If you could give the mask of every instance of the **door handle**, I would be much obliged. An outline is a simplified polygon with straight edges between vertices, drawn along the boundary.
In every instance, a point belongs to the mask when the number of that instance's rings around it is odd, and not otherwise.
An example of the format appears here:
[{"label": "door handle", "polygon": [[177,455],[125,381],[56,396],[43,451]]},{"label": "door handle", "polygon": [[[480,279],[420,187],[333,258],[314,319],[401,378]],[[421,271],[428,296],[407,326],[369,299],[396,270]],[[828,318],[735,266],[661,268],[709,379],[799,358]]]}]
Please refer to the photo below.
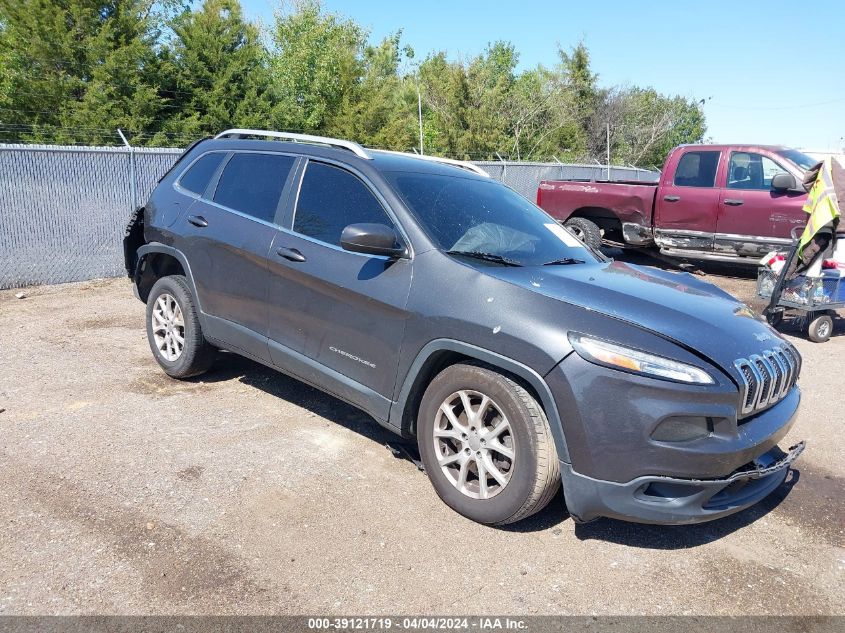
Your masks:
[{"label": "door handle", "polygon": [[666,195],[668,196],[664,196],[664,201],[671,202],[676,202],[680,200],[680,196],[674,195]]},{"label": "door handle", "polygon": [[188,222],[197,227],[204,228],[208,226],[207,220],[202,216],[197,216],[193,215],[188,217]]},{"label": "door handle", "polygon": [[300,263],[306,261],[305,256],[298,250],[294,248],[289,248],[284,247],[276,249],[277,254],[282,257],[291,261]]},{"label": "door handle", "polygon": [[725,205],[732,206],[739,206],[743,204],[744,204],[744,200],[738,199],[726,199],[723,201]]}]

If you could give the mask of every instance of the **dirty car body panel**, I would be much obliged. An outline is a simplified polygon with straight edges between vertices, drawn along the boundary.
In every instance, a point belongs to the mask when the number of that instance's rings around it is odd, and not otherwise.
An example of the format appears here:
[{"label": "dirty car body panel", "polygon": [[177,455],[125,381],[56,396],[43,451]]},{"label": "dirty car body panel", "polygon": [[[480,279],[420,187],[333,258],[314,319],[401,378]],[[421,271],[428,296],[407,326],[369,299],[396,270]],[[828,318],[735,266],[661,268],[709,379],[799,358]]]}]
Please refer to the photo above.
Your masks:
[{"label": "dirty car body panel", "polygon": [[[695,277],[608,261],[562,235],[564,259],[557,266],[533,259],[510,265],[448,253],[417,200],[413,200],[403,182],[447,182],[451,192],[484,191],[495,197],[516,195],[502,185],[456,167],[373,151],[369,160],[342,149],[276,141],[225,139],[200,142],[157,186],[138,221],[143,221],[143,244],[127,245],[127,265],[142,300],[147,278],[165,264],[155,256],[173,257],[196,295],[203,330],[211,342],[278,369],[363,409],[388,429],[409,438],[415,435],[420,394],[436,372],[451,363],[473,359],[511,377],[533,394],[546,412],[560,462],[565,501],[577,522],[608,516],[641,522],[688,523],[718,518],[754,504],[778,487],[801,448],[782,454],[776,446],[792,425],[799,402],[800,356],[787,341],[735,299]],[[337,167],[359,184],[372,210],[395,229],[406,250],[400,258],[352,253],[323,236],[330,229],[305,222],[309,167],[315,172]],[[294,157],[272,214],[261,221],[213,201],[223,168],[216,170],[201,193],[186,192],[177,182],[198,159],[211,152],[277,154]],[[608,366],[582,355],[572,337],[583,336],[679,362],[710,376],[710,384],[690,384]],[[549,232],[561,230],[549,216]]]}]

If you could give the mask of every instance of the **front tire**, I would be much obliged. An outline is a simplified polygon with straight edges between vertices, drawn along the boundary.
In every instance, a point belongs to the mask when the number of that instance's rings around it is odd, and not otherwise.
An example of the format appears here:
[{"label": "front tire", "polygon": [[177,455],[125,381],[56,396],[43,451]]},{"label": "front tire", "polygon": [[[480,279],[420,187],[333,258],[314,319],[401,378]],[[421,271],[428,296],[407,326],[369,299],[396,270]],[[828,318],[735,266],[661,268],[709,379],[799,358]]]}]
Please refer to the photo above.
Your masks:
[{"label": "front tire", "polygon": [[214,356],[214,349],[203,336],[196,306],[186,278],[180,275],[162,277],[153,285],[147,301],[146,326],[149,345],[157,362],[170,377],[182,379],[202,374],[211,366]]},{"label": "front tire", "polygon": [[417,431],[420,454],[432,484],[443,501],[457,512],[480,523],[500,525],[516,522],[537,512],[547,505],[560,486],[559,463],[546,416],[534,397],[514,380],[483,366],[471,364],[458,364],[447,368],[434,378],[426,390],[420,406]]}]

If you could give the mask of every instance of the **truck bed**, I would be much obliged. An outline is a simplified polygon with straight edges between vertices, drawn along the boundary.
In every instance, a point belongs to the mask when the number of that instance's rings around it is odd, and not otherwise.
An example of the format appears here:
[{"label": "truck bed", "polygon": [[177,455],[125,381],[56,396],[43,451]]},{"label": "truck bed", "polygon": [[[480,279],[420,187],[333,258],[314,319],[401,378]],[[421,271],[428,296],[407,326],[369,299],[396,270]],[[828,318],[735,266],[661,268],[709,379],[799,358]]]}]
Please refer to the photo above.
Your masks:
[{"label": "truck bed", "polygon": [[565,180],[545,180],[540,182],[537,195],[537,204],[558,221],[564,222],[571,216],[584,209],[597,209],[606,210],[608,218],[618,218],[619,222],[636,224],[645,227],[651,227],[655,199],[658,183],[629,181],[621,182]]}]

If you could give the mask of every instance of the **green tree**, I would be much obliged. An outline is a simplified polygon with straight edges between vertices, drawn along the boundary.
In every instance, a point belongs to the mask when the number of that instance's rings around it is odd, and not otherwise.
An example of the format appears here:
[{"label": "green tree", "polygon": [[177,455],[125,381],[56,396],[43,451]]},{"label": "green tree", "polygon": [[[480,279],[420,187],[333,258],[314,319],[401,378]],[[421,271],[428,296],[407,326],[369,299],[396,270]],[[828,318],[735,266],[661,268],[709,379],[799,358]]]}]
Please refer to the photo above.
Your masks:
[{"label": "green tree", "polygon": [[272,89],[275,102],[274,117],[277,125],[286,130],[318,131],[330,128],[347,100],[351,99],[356,86],[363,73],[362,58],[366,40],[366,32],[353,21],[331,13],[324,13],[319,2],[315,0],[296,0],[288,10],[281,9],[277,12],[272,32],[274,48],[271,55]]},{"label": "green tree", "polygon": [[420,87],[426,110],[424,114],[425,142],[426,152],[460,158],[466,158],[471,148],[467,146],[465,135],[470,99],[469,82],[464,67],[460,63],[447,61],[445,51],[428,56],[420,65],[419,70]]},{"label": "green tree", "polygon": [[[596,112],[596,124],[610,125],[612,162],[642,166],[660,166],[671,148],[682,143],[700,142],[705,134],[704,116],[696,102],[680,97],[669,97],[660,94],[651,88],[633,88],[607,90]],[[606,140],[603,148],[606,153]],[[606,139],[606,126],[604,133]]]},{"label": "green tree", "polygon": [[152,0],[0,0],[0,60],[0,84],[3,88],[1,120],[14,139],[27,140],[100,143],[115,140],[115,127],[142,129],[154,123],[161,103],[155,91],[155,43],[160,33],[158,8],[166,8],[170,3],[155,5]]},{"label": "green tree", "polygon": [[173,137],[194,138],[212,134],[229,127],[267,128],[270,124],[272,107],[269,91],[269,76],[264,49],[256,26],[244,20],[239,2],[235,0],[205,0],[197,10],[185,10],[170,22],[173,35],[163,55],[161,94],[167,99],[169,116],[155,142],[162,143]]},{"label": "green tree", "polygon": [[352,139],[370,146],[405,151],[418,144],[417,96],[415,79],[411,75],[400,77],[400,67],[404,62],[413,58],[413,50],[408,47],[401,47],[401,31],[385,38],[378,46],[368,46],[364,49],[361,66],[362,74],[352,89],[345,97],[338,113],[328,129],[334,135]]}]

